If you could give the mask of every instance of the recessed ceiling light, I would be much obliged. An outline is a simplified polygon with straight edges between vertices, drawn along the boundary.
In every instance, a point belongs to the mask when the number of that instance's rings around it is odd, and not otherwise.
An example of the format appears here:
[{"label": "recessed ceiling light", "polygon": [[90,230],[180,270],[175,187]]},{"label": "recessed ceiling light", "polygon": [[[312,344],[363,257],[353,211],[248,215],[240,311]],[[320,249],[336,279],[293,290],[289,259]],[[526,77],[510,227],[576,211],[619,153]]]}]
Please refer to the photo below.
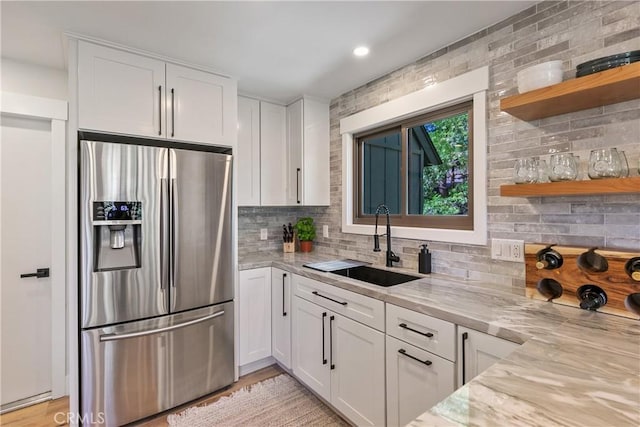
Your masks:
[{"label": "recessed ceiling light", "polygon": [[356,47],[353,51],[353,53],[355,56],[362,57],[368,55],[369,51],[369,48],[365,46],[358,46],[360,47]]}]

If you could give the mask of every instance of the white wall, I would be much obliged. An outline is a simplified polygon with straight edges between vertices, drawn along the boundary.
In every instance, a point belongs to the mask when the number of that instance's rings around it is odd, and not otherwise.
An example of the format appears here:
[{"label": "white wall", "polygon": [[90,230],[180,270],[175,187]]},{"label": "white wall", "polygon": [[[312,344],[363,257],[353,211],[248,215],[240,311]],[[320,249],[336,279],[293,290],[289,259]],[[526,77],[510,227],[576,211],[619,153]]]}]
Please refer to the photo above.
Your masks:
[{"label": "white wall", "polygon": [[67,71],[17,61],[2,57],[0,60],[0,90],[4,92],[10,92],[68,101],[67,80]]}]

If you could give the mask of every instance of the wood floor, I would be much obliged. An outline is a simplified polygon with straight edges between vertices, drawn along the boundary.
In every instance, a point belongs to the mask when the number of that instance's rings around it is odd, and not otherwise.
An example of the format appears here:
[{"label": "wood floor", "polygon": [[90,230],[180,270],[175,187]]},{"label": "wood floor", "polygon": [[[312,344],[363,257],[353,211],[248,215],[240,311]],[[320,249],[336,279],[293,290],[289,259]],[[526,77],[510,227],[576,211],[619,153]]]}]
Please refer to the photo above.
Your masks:
[{"label": "wood floor", "polygon": [[[67,425],[64,419],[69,409],[69,402],[68,397],[64,397],[0,415],[0,426],[7,427],[39,427],[62,426]],[[169,414],[180,412],[189,407],[209,404],[242,388],[276,376],[284,372],[278,365],[272,365],[242,377],[238,381],[228,388],[158,415],[134,425],[142,427],[168,427],[167,418]],[[63,414],[56,417],[57,412]],[[55,420],[64,421],[59,424]]]}]

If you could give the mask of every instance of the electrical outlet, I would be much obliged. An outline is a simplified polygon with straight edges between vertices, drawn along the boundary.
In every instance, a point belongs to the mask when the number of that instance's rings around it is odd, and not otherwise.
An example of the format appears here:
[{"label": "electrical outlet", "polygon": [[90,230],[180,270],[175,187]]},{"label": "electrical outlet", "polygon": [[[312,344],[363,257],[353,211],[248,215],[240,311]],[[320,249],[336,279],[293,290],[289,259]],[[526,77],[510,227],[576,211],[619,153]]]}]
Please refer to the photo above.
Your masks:
[{"label": "electrical outlet", "polygon": [[520,240],[498,239],[492,239],[491,248],[491,259],[517,262],[524,262],[524,241]]},{"label": "electrical outlet", "polygon": [[324,238],[328,238],[329,236],[329,230],[328,225],[323,225],[323,229],[322,227],[323,232],[323,236]]},{"label": "electrical outlet", "polygon": [[266,228],[262,228],[261,230],[260,228],[260,240],[267,240],[268,238],[268,233]]}]

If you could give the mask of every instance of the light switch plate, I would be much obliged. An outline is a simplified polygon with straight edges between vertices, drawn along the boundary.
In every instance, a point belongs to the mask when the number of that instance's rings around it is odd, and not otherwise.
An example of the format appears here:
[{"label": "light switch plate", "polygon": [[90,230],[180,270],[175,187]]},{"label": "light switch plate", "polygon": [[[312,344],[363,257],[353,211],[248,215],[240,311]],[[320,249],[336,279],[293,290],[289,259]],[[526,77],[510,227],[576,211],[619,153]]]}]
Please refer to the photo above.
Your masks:
[{"label": "light switch plate", "polygon": [[324,238],[328,238],[329,236],[329,230],[328,225],[323,225],[323,236]]},{"label": "light switch plate", "polygon": [[267,240],[268,236],[268,233],[266,228],[262,228],[261,230],[260,228],[260,240]]},{"label": "light switch plate", "polygon": [[524,262],[524,241],[520,240],[498,239],[492,239],[491,246],[491,257],[492,259],[516,262]]}]

